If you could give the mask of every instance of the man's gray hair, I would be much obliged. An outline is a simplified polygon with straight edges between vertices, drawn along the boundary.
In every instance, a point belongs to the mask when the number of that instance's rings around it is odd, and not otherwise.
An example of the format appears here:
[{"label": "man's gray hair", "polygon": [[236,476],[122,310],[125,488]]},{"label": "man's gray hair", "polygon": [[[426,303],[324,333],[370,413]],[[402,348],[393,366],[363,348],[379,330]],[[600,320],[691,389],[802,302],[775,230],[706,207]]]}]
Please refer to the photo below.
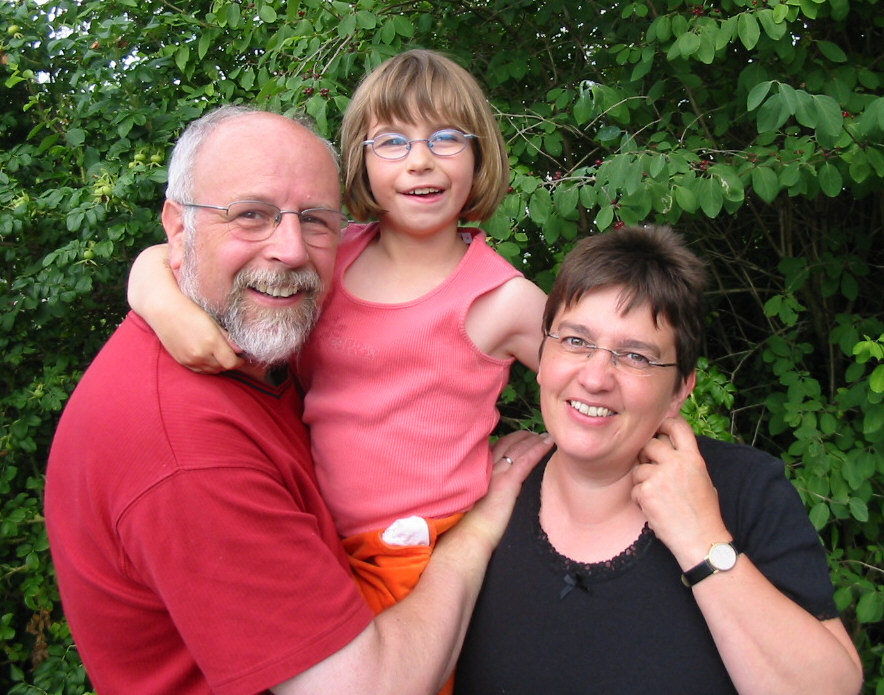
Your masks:
[{"label": "man's gray hair", "polygon": [[[202,144],[220,125],[228,121],[257,113],[275,113],[270,111],[247,105],[225,105],[204,115],[187,126],[173,149],[168,168],[168,180],[166,192],[167,200],[182,203],[192,203],[194,170],[197,155]],[[307,129],[326,145],[335,163],[339,167],[339,157],[333,145],[326,139],[317,134],[314,123],[306,117],[275,114],[287,118]]]}]

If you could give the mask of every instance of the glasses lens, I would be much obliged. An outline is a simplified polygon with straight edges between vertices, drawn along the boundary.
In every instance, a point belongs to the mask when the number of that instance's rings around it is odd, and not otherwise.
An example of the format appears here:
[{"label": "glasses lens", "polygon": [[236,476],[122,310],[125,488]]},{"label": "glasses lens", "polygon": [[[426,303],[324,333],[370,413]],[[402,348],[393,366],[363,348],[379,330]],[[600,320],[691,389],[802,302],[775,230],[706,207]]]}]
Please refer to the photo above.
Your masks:
[{"label": "glasses lens", "polygon": [[398,159],[404,157],[408,152],[410,145],[409,141],[404,135],[396,133],[386,133],[375,137],[372,146],[373,151],[379,156],[386,159]]},{"label": "glasses lens", "polygon": [[232,202],[228,207],[227,220],[233,230],[251,239],[257,239],[269,235],[274,228],[281,209],[273,205],[257,201]]},{"label": "glasses lens", "polygon": [[341,231],[346,227],[348,220],[343,214],[333,210],[321,208],[304,210],[299,214],[302,235],[306,243],[320,247],[329,247],[338,241]]},{"label": "glasses lens", "polygon": [[551,333],[547,336],[564,352],[579,358],[590,359],[594,357],[597,352],[601,352],[610,359],[613,366],[620,371],[629,373],[645,375],[651,373],[651,360],[643,354],[632,351],[621,352],[595,345],[582,338],[575,336],[560,336]]},{"label": "glasses lens", "polygon": [[639,353],[633,352],[620,353],[615,362],[626,371],[646,373],[650,371],[651,364],[649,358]]},{"label": "glasses lens", "polygon": [[461,152],[465,147],[467,143],[467,139],[464,133],[456,130],[443,130],[437,132],[430,136],[429,141],[433,153],[442,156],[450,156]]}]

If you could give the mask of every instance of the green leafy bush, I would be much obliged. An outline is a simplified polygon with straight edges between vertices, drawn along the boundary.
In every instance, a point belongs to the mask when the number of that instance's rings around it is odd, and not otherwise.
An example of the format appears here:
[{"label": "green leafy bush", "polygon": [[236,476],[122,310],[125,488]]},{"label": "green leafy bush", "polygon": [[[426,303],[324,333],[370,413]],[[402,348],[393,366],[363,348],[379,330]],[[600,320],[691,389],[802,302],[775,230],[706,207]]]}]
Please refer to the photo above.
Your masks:
[{"label": "green leafy bush", "polygon": [[[829,553],[839,606],[864,659],[868,693],[884,693],[882,502],[884,415],[884,298],[881,291],[884,161],[884,101],[880,55],[884,22],[877,0],[764,0],[588,2],[581,0],[333,1],[200,0],[178,5],[157,0],[10,0],[0,5],[0,80],[5,108],[0,115],[0,459],[0,688],[11,693],[84,693],[89,687],[60,610],[41,516],[44,464],[57,417],[86,365],[125,313],[124,280],[136,251],[163,238],[157,216],[163,196],[166,155],[182,124],[221,102],[252,102],[312,115],[325,135],[334,137],[349,96],[363,74],[389,56],[414,45],[446,50],[480,78],[500,119],[513,164],[511,192],[486,228],[499,251],[547,289],[562,257],[579,236],[645,220],[674,225],[710,263],[707,363],[686,412],[699,431],[753,443],[784,458]],[[517,370],[502,402],[507,426],[539,424],[533,376]]]}]

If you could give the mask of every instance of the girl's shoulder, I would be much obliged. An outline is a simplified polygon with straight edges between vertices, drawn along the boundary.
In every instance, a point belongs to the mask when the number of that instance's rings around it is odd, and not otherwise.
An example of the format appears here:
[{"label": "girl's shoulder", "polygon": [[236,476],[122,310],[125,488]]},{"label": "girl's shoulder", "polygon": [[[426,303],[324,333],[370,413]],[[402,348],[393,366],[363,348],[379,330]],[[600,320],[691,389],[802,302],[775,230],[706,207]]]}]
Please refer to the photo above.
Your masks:
[{"label": "girl's shoulder", "polygon": [[351,222],[343,232],[341,239],[341,244],[347,244],[356,243],[361,239],[371,238],[377,234],[378,230],[378,222]]}]

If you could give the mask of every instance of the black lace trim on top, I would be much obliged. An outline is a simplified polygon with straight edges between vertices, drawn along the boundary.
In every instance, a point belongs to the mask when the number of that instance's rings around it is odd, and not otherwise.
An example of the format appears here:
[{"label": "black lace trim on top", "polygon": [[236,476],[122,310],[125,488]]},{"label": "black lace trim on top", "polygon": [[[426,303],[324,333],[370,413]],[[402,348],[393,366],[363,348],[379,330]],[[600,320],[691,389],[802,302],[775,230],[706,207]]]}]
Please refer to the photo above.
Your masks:
[{"label": "black lace trim on top", "polygon": [[549,560],[559,569],[567,573],[577,572],[589,581],[599,581],[607,579],[621,572],[635,563],[647,550],[655,538],[647,523],[643,526],[641,533],[633,543],[613,558],[604,561],[593,563],[584,563],[573,560],[559,553],[551,543],[545,531],[540,526],[538,518],[537,529],[538,533],[537,539],[543,552],[547,555]]},{"label": "black lace trim on top", "polygon": [[[625,549],[614,557],[604,561],[593,563],[583,563],[567,557],[558,552],[549,539],[547,534],[540,524],[540,481],[536,489],[532,490],[531,507],[531,517],[534,528],[536,546],[548,566],[563,577],[564,587],[560,593],[562,599],[575,588],[591,593],[589,584],[607,580],[633,566],[650,548],[656,537],[646,522],[636,540]],[[538,479],[542,481],[542,474]]]}]

